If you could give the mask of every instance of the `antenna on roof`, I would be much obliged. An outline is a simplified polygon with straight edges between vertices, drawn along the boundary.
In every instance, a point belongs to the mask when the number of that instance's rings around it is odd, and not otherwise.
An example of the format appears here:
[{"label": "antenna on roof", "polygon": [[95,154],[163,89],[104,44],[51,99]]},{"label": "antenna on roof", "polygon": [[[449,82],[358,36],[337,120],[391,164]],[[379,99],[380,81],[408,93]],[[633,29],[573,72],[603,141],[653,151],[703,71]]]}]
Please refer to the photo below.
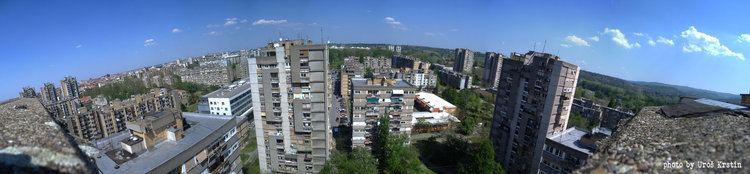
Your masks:
[{"label": "antenna on roof", "polygon": [[534,42],[533,44],[532,51],[535,51],[536,46],[537,42]]},{"label": "antenna on roof", "polygon": [[320,37],[321,41],[320,39],[321,43],[325,43],[324,39],[322,38],[324,38],[323,35],[323,28],[321,25],[320,30]]},{"label": "antenna on roof", "polygon": [[545,52],[546,46],[546,40],[544,40],[544,42],[542,52]]}]

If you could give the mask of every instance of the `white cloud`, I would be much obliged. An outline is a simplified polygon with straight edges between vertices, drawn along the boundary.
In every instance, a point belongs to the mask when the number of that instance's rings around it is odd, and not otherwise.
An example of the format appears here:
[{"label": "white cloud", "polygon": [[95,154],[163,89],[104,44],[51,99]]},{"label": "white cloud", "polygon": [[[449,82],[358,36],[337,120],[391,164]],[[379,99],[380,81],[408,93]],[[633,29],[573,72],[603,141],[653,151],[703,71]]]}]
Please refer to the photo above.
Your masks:
[{"label": "white cloud", "polygon": [[144,41],[144,46],[145,46],[147,47],[156,45],[156,43],[155,39],[151,38],[152,39],[148,39]]},{"label": "white cloud", "polygon": [[651,46],[655,46],[656,44],[656,42],[654,40],[650,39],[649,39],[647,43]]},{"label": "white cloud", "polygon": [[250,22],[246,19],[244,19],[239,22],[241,23],[245,23]]},{"label": "white cloud", "polygon": [[565,39],[567,42],[572,43],[579,46],[586,46],[586,47],[590,46],[587,41],[574,35],[568,35],[570,36],[566,36]]},{"label": "white cloud", "polygon": [[227,18],[225,21],[224,26],[229,26],[237,24],[237,22],[238,18],[234,17],[230,18]]},{"label": "white cloud", "polygon": [[212,36],[217,36],[221,34],[220,32],[214,31],[210,31],[210,32],[206,34]]},{"label": "white cloud", "polygon": [[661,43],[667,45],[672,46],[674,45],[674,41],[663,37],[661,36],[660,35],[656,41],[657,43]]},{"label": "white cloud", "polygon": [[[632,49],[630,48],[636,47],[637,49],[641,45],[637,43],[636,44],[631,44],[625,36],[619,29],[615,29],[605,28],[604,33],[609,35],[613,38],[610,39],[615,42],[617,44],[627,49]],[[636,45],[637,44],[637,48]]]},{"label": "white cloud", "polygon": [[589,39],[595,42],[598,42],[599,41],[599,37],[597,36],[592,36],[594,37],[589,37]]},{"label": "white cloud", "polygon": [[74,47],[76,48],[81,48],[82,46],[83,45],[79,44]]},{"label": "white cloud", "polygon": [[207,25],[206,28],[213,28],[218,27],[221,25],[211,24],[209,25]]},{"label": "white cloud", "polygon": [[567,48],[572,47],[570,45],[566,44],[560,44],[561,47]]},{"label": "white cloud", "polygon": [[734,52],[724,45],[721,44],[719,39],[713,36],[698,31],[694,26],[690,26],[687,30],[681,32],[680,36],[686,40],[686,44],[683,48],[683,51],[688,53],[697,52],[704,52],[709,55],[714,56],[718,56],[735,57],[741,60],[744,60],[744,55],[741,53]]},{"label": "white cloud", "polygon": [[402,30],[408,30],[401,22],[396,20],[395,18],[391,17],[385,17],[384,19],[385,23],[391,26],[392,28]]},{"label": "white cloud", "polygon": [[267,20],[265,19],[261,19],[256,21],[251,25],[275,25],[287,23],[287,20],[275,20],[271,19]]},{"label": "white cloud", "polygon": [[173,33],[178,33],[182,32],[182,30],[178,28],[174,28],[170,31]]},{"label": "white cloud", "polygon": [[633,33],[634,35],[639,36],[644,36],[644,33]]},{"label": "white cloud", "polygon": [[738,42],[742,43],[745,42],[750,42],[750,34],[740,34],[742,35],[738,36]]},{"label": "white cloud", "polygon": [[633,47],[638,48],[642,47],[641,46],[639,42],[637,42],[633,44]]},{"label": "white cloud", "polygon": [[455,29],[450,29],[450,31],[455,32],[459,31],[459,29],[453,28]]},{"label": "white cloud", "polygon": [[442,33],[437,33],[429,32],[425,32],[424,35],[429,36],[443,36],[446,34]]}]

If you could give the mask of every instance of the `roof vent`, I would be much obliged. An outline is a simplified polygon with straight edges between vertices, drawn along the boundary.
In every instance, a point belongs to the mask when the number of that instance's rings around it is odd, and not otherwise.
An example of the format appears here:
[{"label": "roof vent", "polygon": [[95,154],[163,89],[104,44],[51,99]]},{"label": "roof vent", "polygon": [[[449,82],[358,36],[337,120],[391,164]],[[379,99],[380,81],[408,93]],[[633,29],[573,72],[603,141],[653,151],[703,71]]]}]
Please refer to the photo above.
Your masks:
[{"label": "roof vent", "polygon": [[15,108],[13,109],[21,110],[25,110],[29,108],[25,105],[17,105],[13,107]]}]

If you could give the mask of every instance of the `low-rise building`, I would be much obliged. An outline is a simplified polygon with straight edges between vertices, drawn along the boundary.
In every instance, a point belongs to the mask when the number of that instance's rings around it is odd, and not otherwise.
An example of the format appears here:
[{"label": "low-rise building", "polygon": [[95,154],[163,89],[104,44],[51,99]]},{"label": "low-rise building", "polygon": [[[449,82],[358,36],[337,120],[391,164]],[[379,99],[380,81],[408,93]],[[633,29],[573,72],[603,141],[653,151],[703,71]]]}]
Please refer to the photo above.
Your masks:
[{"label": "low-rise building", "polygon": [[442,69],[437,71],[437,75],[439,80],[449,86],[458,89],[458,90],[467,89],[471,87],[472,79],[472,77],[458,72],[453,71],[449,69],[442,68]]},{"label": "low-rise building", "polygon": [[620,120],[630,117],[634,116],[635,114],[623,108],[613,108],[602,106],[596,103],[591,100],[583,98],[574,98],[571,110],[572,113],[577,113],[589,120],[594,120],[600,123],[597,126],[606,128],[612,130],[617,130],[617,126]]},{"label": "low-rise building", "polygon": [[416,87],[421,88],[419,89],[430,88],[435,87],[437,83],[437,77],[429,71],[412,71],[409,76],[408,81],[410,83]]},{"label": "low-rise building", "polygon": [[102,140],[96,143],[102,153],[100,158],[94,159],[101,173],[242,173],[242,163],[239,159],[240,143],[236,128],[236,117],[218,117],[211,115],[196,113],[181,113],[174,110],[150,113],[139,120],[126,122],[128,132]]},{"label": "low-rise building", "polygon": [[748,106],[750,106],[750,94],[741,94],[741,104]]},{"label": "low-rise building", "polygon": [[214,61],[202,62],[196,67],[188,68],[184,68],[174,73],[180,77],[181,81],[186,82],[190,82],[207,85],[227,85],[231,83],[235,78],[235,71],[233,66],[233,62],[226,60],[212,60]]},{"label": "low-rise building", "polygon": [[541,162],[538,173],[570,173],[574,170],[584,165],[586,161],[596,149],[596,142],[610,135],[602,133],[593,133],[574,127],[573,127],[561,132],[553,135],[546,138],[544,144]]},{"label": "low-rise building", "polygon": [[247,116],[252,110],[252,97],[249,83],[244,80],[240,80],[227,86],[200,97],[198,105],[198,112],[201,113],[217,115],[238,116]]},{"label": "low-rise building", "polygon": [[415,104],[419,110],[423,110],[434,113],[445,112],[451,114],[455,114],[457,107],[454,105],[434,94],[426,92],[418,92],[415,96]]}]

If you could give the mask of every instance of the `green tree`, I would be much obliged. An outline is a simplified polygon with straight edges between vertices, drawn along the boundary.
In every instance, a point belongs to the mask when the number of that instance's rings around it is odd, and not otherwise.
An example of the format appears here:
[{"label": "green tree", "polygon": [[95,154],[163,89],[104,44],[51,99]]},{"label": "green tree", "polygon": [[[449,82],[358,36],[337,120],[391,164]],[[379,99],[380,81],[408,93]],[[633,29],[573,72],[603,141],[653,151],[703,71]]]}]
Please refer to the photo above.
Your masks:
[{"label": "green tree", "polygon": [[417,150],[410,146],[406,145],[406,138],[402,135],[391,135],[389,130],[390,120],[387,116],[383,116],[379,121],[377,137],[376,141],[376,145],[373,150],[379,162],[379,168],[382,173],[390,174],[392,173],[396,174],[405,173],[433,173],[422,166],[422,164],[418,157]]},{"label": "green tree", "polygon": [[146,87],[143,81],[139,79],[130,77],[132,78],[126,78],[121,81],[108,84],[101,87],[89,90],[83,93],[84,96],[88,96],[95,97],[99,95],[103,95],[105,97],[109,100],[119,99],[124,100],[129,98],[133,95],[143,94],[148,92],[150,88]]},{"label": "green tree", "polygon": [[366,68],[366,71],[364,77],[367,78],[372,78],[374,77],[373,70],[370,68]]},{"label": "green tree", "polygon": [[492,146],[488,140],[485,140],[478,143],[469,146],[469,151],[466,156],[458,165],[458,173],[465,174],[500,174],[504,173],[502,166],[494,160],[494,151]]},{"label": "green tree", "polygon": [[320,173],[325,174],[349,174],[353,173],[362,174],[374,174],[378,173],[376,160],[370,153],[369,151],[363,148],[356,148],[350,153],[345,153],[335,152],[332,158],[326,164]]}]

